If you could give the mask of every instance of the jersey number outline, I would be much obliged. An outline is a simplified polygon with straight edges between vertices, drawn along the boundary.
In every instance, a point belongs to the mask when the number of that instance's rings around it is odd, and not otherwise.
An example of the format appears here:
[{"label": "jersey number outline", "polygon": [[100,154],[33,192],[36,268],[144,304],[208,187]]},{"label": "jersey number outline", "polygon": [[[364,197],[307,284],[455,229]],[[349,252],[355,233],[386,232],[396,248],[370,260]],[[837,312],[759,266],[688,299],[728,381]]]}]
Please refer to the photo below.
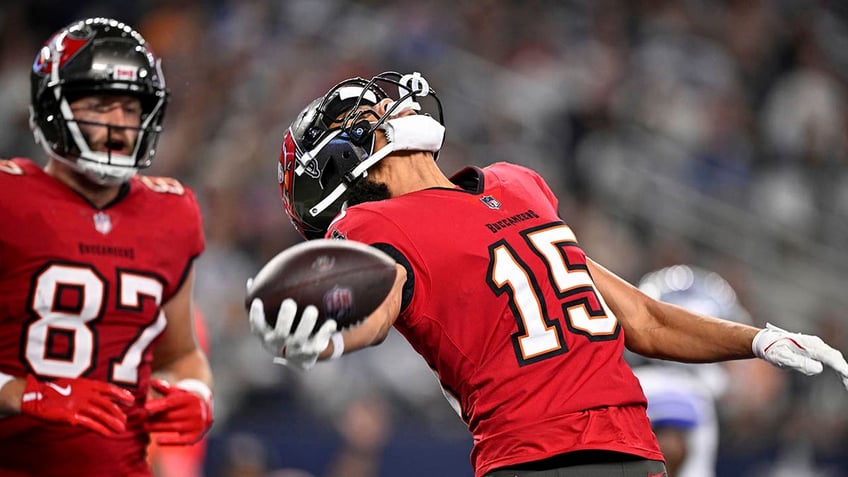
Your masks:
[{"label": "jersey number outline", "polygon": [[[520,233],[528,246],[544,263],[547,270],[547,280],[554,286],[568,330],[587,337],[591,341],[605,341],[617,338],[619,327],[618,319],[606,304],[589,274],[584,254],[577,244],[575,235],[567,225],[559,222],[525,230]],[[550,315],[539,284],[540,277],[533,276],[533,269],[519,257],[515,249],[504,239],[489,246],[489,263],[487,281],[496,295],[509,294],[509,304],[518,325],[518,331],[511,335],[516,355],[521,366],[550,358],[568,351],[560,319]]]},{"label": "jersey number outline", "polygon": [[[38,317],[24,327],[24,356],[27,364],[35,374],[42,376],[70,378],[78,378],[93,369],[98,349],[95,345],[97,338],[93,324],[103,318],[108,292],[108,282],[90,265],[53,263],[41,270],[34,278],[30,311]],[[122,352],[119,359],[111,359],[109,377],[110,382],[133,385],[138,383],[138,370],[145,350],[166,327],[165,315],[160,311],[154,321],[143,328]],[[118,278],[117,305],[118,309],[141,310],[143,297],[154,299],[158,307],[161,303],[164,287],[160,281],[147,275],[119,269],[117,273]],[[67,352],[61,355],[51,354],[50,345],[60,335],[64,335],[68,343]],[[74,293],[78,299],[74,306],[62,305],[58,299],[63,292]]]}]

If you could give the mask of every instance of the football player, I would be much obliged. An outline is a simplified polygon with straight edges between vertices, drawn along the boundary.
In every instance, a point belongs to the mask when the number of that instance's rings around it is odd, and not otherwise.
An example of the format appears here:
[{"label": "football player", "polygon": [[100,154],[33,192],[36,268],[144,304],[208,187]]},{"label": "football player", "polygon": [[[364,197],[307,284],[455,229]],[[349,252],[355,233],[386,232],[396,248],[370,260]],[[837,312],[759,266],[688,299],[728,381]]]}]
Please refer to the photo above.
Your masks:
[{"label": "football player", "polygon": [[[394,325],[436,373],[446,395],[473,434],[471,461],[476,476],[526,476],[566,469],[555,475],[645,477],[666,475],[663,457],[646,412],[646,400],[638,381],[623,358],[624,347],[649,357],[692,362],[704,362],[757,357],[813,375],[822,371],[824,364],[835,369],[848,384],[848,365],[840,353],[813,336],[791,333],[772,326],[764,329],[702,315],[651,298],[585,255],[570,227],[560,218],[557,199],[539,174],[518,164],[498,163],[483,168],[469,167],[448,178],[434,161],[445,137],[440,102],[421,74],[383,73],[371,79],[346,79],[309,104],[285,132],[279,159],[279,179],[285,210],[304,238],[331,237],[361,241],[385,251],[397,261],[397,282],[384,303],[359,326],[338,333],[332,319],[311,334],[318,310],[283,299],[274,329],[267,325],[261,300],[253,301],[249,315],[252,328],[279,363],[307,369],[317,361],[380,343]],[[296,315],[300,325],[291,329]]]},{"label": "football player", "polygon": [[[204,247],[201,217],[194,193],[175,179],[136,176],[153,161],[168,96],[159,60],[139,33],[126,24],[108,18],[90,18],[73,23],[55,33],[38,52],[31,71],[31,128],[49,158],[43,169],[27,158],[0,160],[0,280],[0,474],[6,476],[151,476],[145,452],[151,432],[161,433],[158,444],[190,444],[200,439],[211,425],[212,378],[207,361],[197,344],[192,322],[193,263]],[[169,381],[149,379],[153,371],[169,377]]]}]

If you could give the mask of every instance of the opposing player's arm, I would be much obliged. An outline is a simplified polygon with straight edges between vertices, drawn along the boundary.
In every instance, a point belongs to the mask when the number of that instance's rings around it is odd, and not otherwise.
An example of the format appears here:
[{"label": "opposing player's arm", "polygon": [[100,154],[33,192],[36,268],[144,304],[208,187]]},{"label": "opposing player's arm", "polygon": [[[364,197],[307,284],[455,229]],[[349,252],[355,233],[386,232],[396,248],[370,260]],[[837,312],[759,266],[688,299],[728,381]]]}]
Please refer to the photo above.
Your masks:
[{"label": "opposing player's arm", "polygon": [[[341,334],[345,353],[380,344],[384,341],[400,313],[403,289],[406,282],[407,274],[406,269],[400,264],[396,265],[397,273],[393,287],[384,301],[371,315],[359,325],[343,330]],[[332,340],[327,348],[319,355],[319,359],[326,359],[333,355],[335,345]]]},{"label": "opposing player's arm", "polygon": [[624,329],[626,345],[630,350],[645,356],[687,362],[709,362],[736,359],[753,358],[752,342],[759,329],[747,325],[723,320],[691,312],[681,307],[655,300],[594,261],[587,259],[587,264],[595,284]]}]

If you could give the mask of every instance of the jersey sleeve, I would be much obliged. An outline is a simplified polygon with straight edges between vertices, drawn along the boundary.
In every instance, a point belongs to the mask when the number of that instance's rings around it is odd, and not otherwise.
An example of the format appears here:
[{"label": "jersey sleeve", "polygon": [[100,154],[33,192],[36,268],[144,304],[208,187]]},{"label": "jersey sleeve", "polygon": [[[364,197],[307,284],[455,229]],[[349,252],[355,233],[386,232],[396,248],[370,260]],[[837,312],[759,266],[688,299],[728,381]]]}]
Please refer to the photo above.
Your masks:
[{"label": "jersey sleeve", "polygon": [[[160,227],[168,228],[166,249],[161,260],[167,260],[179,269],[180,276],[167,291],[163,301],[167,301],[182,287],[195,260],[205,250],[205,238],[201,210],[194,190],[175,179],[166,177],[137,176],[144,192],[143,201],[152,213],[158,216]],[[145,227],[144,223],[138,226]]]},{"label": "jersey sleeve", "polygon": [[532,173],[534,181],[536,182],[540,189],[545,195],[555,210],[558,210],[558,199],[544,179],[538,174],[532,171],[529,171]]},{"label": "jersey sleeve", "polygon": [[[415,294],[416,286],[423,278],[423,273],[420,266],[415,265],[417,256],[413,243],[394,222],[371,210],[353,207],[347,210],[332,224],[327,233],[326,238],[353,240],[373,246],[387,254],[406,269],[407,275],[407,280],[404,287],[401,305],[401,316],[406,316],[411,308]],[[379,237],[374,233],[379,230]]]},{"label": "jersey sleeve", "polygon": [[174,218],[174,222],[182,230],[178,239],[181,244],[185,247],[185,253],[186,261],[181,275],[176,288],[172,292],[169,297],[176,293],[183,285],[189,274],[196,259],[201,255],[205,248],[205,238],[202,215],[197,199],[192,189],[185,187],[185,194],[180,205],[182,219],[178,218]]},{"label": "jersey sleeve", "polygon": [[186,187],[186,201],[187,215],[191,217],[191,226],[188,237],[191,255],[195,257],[199,256],[205,249],[205,238],[202,214],[194,191],[190,188]]},{"label": "jersey sleeve", "polygon": [[521,175],[527,182],[540,190],[555,210],[558,210],[558,199],[542,176],[532,169],[520,165],[509,163],[500,163],[490,166],[492,171],[500,177],[507,175],[499,172],[508,168],[514,173]]},{"label": "jersey sleeve", "polygon": [[176,226],[175,231],[179,230],[177,239],[187,248],[187,255],[194,258],[201,254],[205,247],[205,240],[202,215],[196,195],[193,189],[185,185],[176,179],[165,177],[140,176],[141,182],[159,197],[165,199],[163,206],[173,214],[171,219]]}]

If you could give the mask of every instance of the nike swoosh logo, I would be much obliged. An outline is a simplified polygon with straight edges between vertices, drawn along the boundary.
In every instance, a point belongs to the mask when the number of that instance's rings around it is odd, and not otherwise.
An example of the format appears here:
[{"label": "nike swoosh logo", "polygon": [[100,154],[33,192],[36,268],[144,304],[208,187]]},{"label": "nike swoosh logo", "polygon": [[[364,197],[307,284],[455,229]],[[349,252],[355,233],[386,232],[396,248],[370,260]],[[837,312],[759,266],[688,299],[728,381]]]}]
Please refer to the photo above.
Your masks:
[{"label": "nike swoosh logo", "polygon": [[61,387],[54,383],[48,381],[47,385],[57,392],[59,394],[66,397],[70,395],[72,389],[70,384],[68,384],[63,387]]}]

